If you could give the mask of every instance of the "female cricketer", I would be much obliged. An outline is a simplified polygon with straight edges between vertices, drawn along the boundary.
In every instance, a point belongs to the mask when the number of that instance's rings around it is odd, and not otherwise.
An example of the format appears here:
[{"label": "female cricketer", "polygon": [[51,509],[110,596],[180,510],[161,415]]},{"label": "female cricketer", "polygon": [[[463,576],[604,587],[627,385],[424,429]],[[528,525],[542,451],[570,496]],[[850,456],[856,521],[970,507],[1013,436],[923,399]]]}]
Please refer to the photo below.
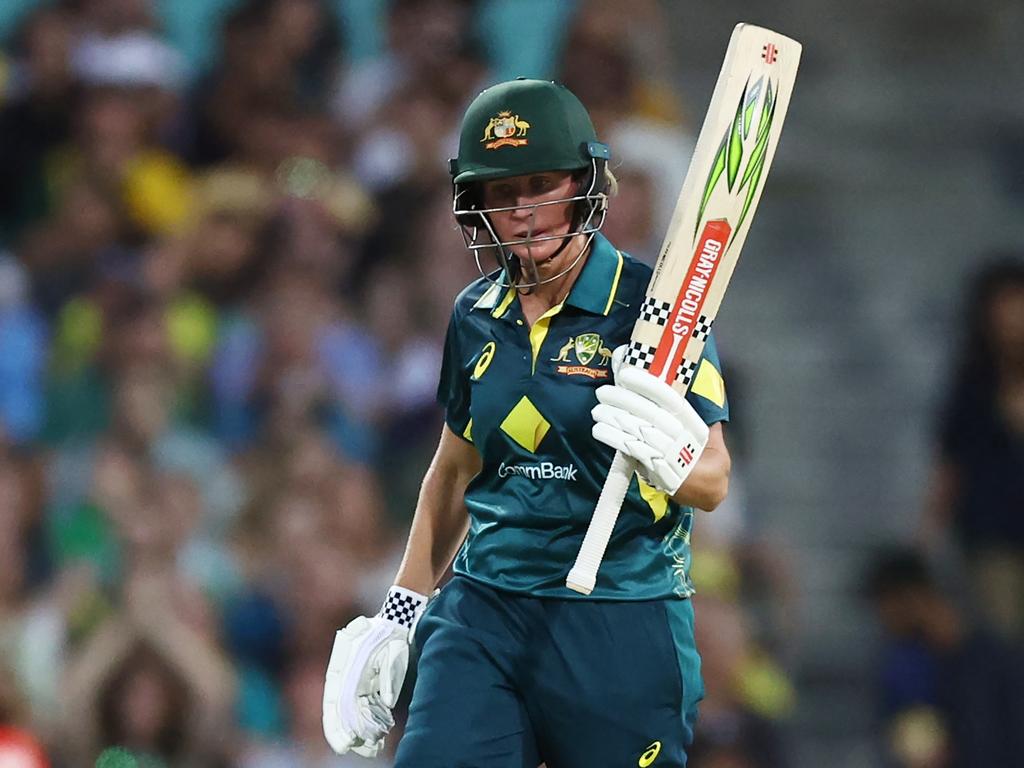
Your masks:
[{"label": "female cricketer", "polygon": [[[519,79],[487,88],[470,104],[463,120],[458,157],[449,163],[454,185],[454,213],[473,255],[495,254],[499,268],[471,284],[457,297],[448,329],[438,395],[447,415],[437,451],[425,476],[402,564],[378,616],[357,618],[337,634],[327,672],[323,718],[326,737],[336,752],[375,756],[382,747],[408,665],[411,644],[419,650],[417,678],[396,765],[405,768],[568,768],[684,766],[702,691],[690,600],[689,539],[694,507],[713,510],[726,496],[730,463],[720,424],[729,417],[714,340],[708,340],[693,388],[685,398],[643,370],[619,365],[615,350],[629,340],[652,270],[619,251],[600,232],[615,183],[607,168],[609,149],[598,141],[587,110],[571,92],[555,82]],[[617,448],[639,463],[592,594],[584,597],[564,586]],[[454,557],[454,576],[434,598],[430,597]],[[699,445],[697,461],[683,462],[678,446]]]}]

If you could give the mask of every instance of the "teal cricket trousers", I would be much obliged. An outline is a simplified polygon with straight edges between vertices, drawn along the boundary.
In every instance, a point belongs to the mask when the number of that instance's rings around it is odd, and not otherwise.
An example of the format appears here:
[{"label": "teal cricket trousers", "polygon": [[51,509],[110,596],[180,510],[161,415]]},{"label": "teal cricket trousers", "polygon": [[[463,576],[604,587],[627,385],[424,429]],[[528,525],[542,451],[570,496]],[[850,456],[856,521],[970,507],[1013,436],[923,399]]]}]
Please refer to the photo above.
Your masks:
[{"label": "teal cricket trousers", "polygon": [[689,600],[629,601],[566,600],[534,597],[499,590],[457,575],[431,604],[417,627],[415,641],[420,653],[408,723],[397,753],[396,768],[536,768],[542,761],[550,768],[680,768],[684,766],[703,689],[699,658],[694,643],[692,606]]}]

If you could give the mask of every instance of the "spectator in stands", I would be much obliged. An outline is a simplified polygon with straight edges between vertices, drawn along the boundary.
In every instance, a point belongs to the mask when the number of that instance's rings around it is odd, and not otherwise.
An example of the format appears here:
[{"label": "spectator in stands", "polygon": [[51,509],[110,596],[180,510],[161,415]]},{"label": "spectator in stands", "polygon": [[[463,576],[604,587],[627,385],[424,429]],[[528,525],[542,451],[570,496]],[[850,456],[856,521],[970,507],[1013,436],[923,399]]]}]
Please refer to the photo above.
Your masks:
[{"label": "spectator in stands", "polygon": [[[244,735],[247,766],[285,766],[315,764],[314,756],[326,757],[322,737],[312,739],[308,712],[320,709],[323,681],[312,681],[304,674],[295,676],[296,670],[319,667],[330,648],[324,646],[323,632],[335,621],[346,620],[366,608],[360,595],[372,593],[377,587],[363,583],[374,574],[381,551],[381,501],[375,478],[364,469],[340,465],[326,440],[308,431],[289,452],[274,452],[281,467],[266,467],[270,498],[252,505],[238,528],[247,580],[242,591],[229,602],[225,616],[226,635],[245,697],[240,703],[239,716]],[[348,765],[340,760],[325,765]],[[300,761],[304,754],[311,762]]]},{"label": "spectator in stands", "polygon": [[254,10],[252,4],[246,3],[231,12],[222,23],[219,60],[213,70],[200,81],[192,96],[190,114],[193,134],[189,160],[201,167],[222,163],[239,151],[256,112],[290,107],[293,103],[292,86],[287,60],[281,48],[269,48],[266,43],[269,34],[261,17]]},{"label": "spectator in stands", "polygon": [[[182,140],[176,135],[182,105],[181,98],[190,74],[184,57],[164,36],[157,19],[158,4],[151,0],[95,0],[79,5],[78,38],[72,57],[73,69],[86,87],[119,89],[129,93],[145,118],[147,126],[153,137],[169,146]],[[181,169],[151,165],[140,172],[148,178],[150,187],[159,182],[166,184],[171,171]],[[175,223],[152,221],[153,225],[164,226]],[[165,163],[173,158],[165,155],[162,159]]]},{"label": "spectator in stands", "polygon": [[176,614],[172,585],[155,575],[135,580],[125,597],[124,610],[106,620],[71,660],[63,702],[65,709],[66,746],[72,765],[90,765],[103,746],[119,745],[171,765],[223,766],[234,745],[228,725],[234,685],[233,675],[215,645]]},{"label": "spectator in stands", "polygon": [[52,215],[40,221],[26,233],[15,252],[31,277],[33,299],[38,309],[50,320],[69,308],[69,304],[80,295],[93,289],[99,278],[103,255],[116,253],[127,234],[126,218],[119,197],[104,184],[90,178],[81,178],[66,185],[56,202],[57,206]]},{"label": "spectator in stands", "polygon": [[382,411],[378,426],[387,459],[389,481],[386,487],[394,509],[401,510],[402,519],[407,523],[415,504],[420,479],[403,470],[411,461],[415,467],[430,459],[438,425],[435,404],[436,378],[441,362],[439,351],[427,335],[424,320],[427,315],[426,301],[420,292],[425,292],[412,269],[389,265],[374,269],[364,293],[367,321],[380,338],[385,372],[381,381],[388,407]]},{"label": "spectator in stands", "polygon": [[377,341],[357,322],[353,322],[346,306],[319,277],[315,268],[296,264],[280,264],[263,285],[262,300],[246,320],[242,317],[222,342],[214,360],[214,400],[222,416],[230,416],[240,427],[240,444],[259,435],[273,442],[311,422],[329,431],[341,449],[353,457],[368,461],[375,453],[375,438],[370,428],[382,404],[378,387],[380,362]]},{"label": "spectator in stands", "polygon": [[338,119],[359,133],[367,128],[387,102],[392,101],[399,92],[410,92],[415,84],[430,85],[440,93],[454,110],[465,105],[461,103],[473,92],[473,84],[479,76],[473,77],[465,64],[476,57],[469,53],[471,36],[472,3],[465,0],[395,0],[388,5],[387,48],[380,56],[359,62],[341,76],[332,109]]},{"label": "spectator in stands", "polygon": [[5,171],[0,177],[0,243],[13,244],[26,226],[45,214],[51,204],[45,178],[47,155],[70,138],[78,88],[71,66],[74,35],[72,14],[60,8],[45,6],[29,16],[16,36],[11,51],[13,55],[13,82],[0,110],[0,165]]},{"label": "spectator in stands", "polygon": [[904,768],[958,768],[970,766],[1008,766],[1016,764],[1024,746],[1024,660],[1019,649],[1008,646],[985,631],[974,628],[949,595],[937,585],[920,555],[904,549],[878,555],[865,578],[865,590],[876,611],[884,633],[879,668],[879,711],[884,740],[883,751],[890,764]]},{"label": "spectator in stands", "polygon": [[452,111],[435,83],[417,80],[382,104],[374,122],[356,147],[353,160],[355,170],[360,180],[383,198],[386,207],[409,205],[423,199],[424,188],[441,179],[446,158],[451,151],[451,140],[455,125]]},{"label": "spectator in stands", "polygon": [[44,418],[44,373],[49,345],[48,334],[42,318],[30,301],[28,278],[20,263],[12,257],[0,254],[0,447],[5,443],[24,446],[31,443],[41,430]]},{"label": "spectator in stands", "polygon": [[1024,258],[1019,254],[995,260],[977,276],[967,305],[968,333],[940,424],[939,452],[929,499],[928,538],[934,542],[938,533],[950,532],[965,555],[975,602],[989,626],[1005,637],[1020,642],[1024,637],[1024,500]]},{"label": "spectator in stands", "polygon": [[327,106],[328,97],[341,61],[341,44],[338,24],[331,10],[331,4],[317,0],[249,0],[261,15],[269,35],[268,46],[281,50],[290,70],[299,104],[320,112]]},{"label": "spectator in stands", "polygon": [[750,632],[749,621],[734,598],[724,592],[725,585],[696,581],[698,592],[693,599],[701,617],[694,627],[701,652],[705,695],[700,708],[700,726],[696,729],[693,750],[694,765],[712,764],[729,755],[733,762],[724,761],[727,766],[767,768],[781,768],[786,765],[781,722],[794,706],[792,686],[772,662],[757,653]]},{"label": "spectator in stands", "polygon": [[328,4],[317,0],[244,0],[228,15],[221,28],[221,55],[215,69],[200,82],[192,98],[191,108],[194,130],[189,158],[202,167],[231,159],[244,146],[259,115],[295,113],[322,114],[341,60],[341,50],[337,23],[331,16]]},{"label": "spectator in stands", "polygon": [[17,712],[8,712],[8,722],[30,727],[41,736],[51,737],[58,722],[57,711],[65,645],[66,602],[62,599],[70,593],[71,576],[62,572],[56,589],[48,589],[46,581],[51,565],[40,513],[39,494],[34,485],[34,463],[0,454],[0,725],[5,722],[2,716],[5,705],[16,706]]},{"label": "spectator in stands", "polygon": [[606,136],[616,149],[615,163],[630,172],[647,176],[651,185],[651,228],[655,233],[656,249],[668,226],[693,150],[695,139],[684,127],[684,111],[677,96],[665,80],[674,60],[662,34],[666,26],[661,5],[648,0],[627,4],[606,0],[596,0],[587,4],[587,12],[575,15],[564,49],[559,78],[587,104],[600,135]]},{"label": "spectator in stands", "polygon": [[622,250],[654,267],[665,233],[656,231],[655,214],[658,208],[654,179],[652,174],[638,165],[624,165],[615,171],[620,184],[614,207],[609,210],[604,230],[613,242],[620,243]]}]

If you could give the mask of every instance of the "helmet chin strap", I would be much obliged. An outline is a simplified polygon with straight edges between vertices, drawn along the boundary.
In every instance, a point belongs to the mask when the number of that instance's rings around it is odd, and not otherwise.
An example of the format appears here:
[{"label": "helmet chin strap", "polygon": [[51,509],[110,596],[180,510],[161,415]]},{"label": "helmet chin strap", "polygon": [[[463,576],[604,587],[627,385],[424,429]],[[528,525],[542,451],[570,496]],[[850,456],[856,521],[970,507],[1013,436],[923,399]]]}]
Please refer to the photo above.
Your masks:
[{"label": "helmet chin strap", "polygon": [[[531,282],[522,287],[516,286],[517,291],[525,295],[531,295],[537,287],[554,281],[564,276],[574,269],[588,249],[593,233],[591,233],[586,242],[570,265],[556,275],[542,280],[535,261],[531,258],[526,259],[530,274]],[[556,250],[548,257],[548,261],[553,260],[563,252],[570,243],[574,241],[579,234],[578,232],[568,233]],[[523,268],[523,258],[517,256],[521,271]]]}]

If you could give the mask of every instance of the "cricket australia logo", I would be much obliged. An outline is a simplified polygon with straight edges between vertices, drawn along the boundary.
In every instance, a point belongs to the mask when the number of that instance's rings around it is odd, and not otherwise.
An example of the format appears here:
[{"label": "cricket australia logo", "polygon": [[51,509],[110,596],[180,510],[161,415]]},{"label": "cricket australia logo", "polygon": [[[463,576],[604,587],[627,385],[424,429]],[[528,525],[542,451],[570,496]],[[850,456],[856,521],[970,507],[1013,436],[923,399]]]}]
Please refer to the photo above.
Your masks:
[{"label": "cricket australia logo", "polygon": [[530,123],[520,118],[519,114],[514,114],[510,111],[500,111],[497,116],[491,118],[485,127],[481,141],[485,149],[490,150],[506,146],[524,146],[528,144],[527,133],[531,127]]},{"label": "cricket australia logo", "polygon": [[605,344],[598,333],[588,332],[574,337],[570,336],[560,348],[557,356],[550,360],[554,362],[565,363],[556,367],[556,372],[565,375],[582,375],[594,379],[605,379],[610,377],[609,368],[612,352]]}]

